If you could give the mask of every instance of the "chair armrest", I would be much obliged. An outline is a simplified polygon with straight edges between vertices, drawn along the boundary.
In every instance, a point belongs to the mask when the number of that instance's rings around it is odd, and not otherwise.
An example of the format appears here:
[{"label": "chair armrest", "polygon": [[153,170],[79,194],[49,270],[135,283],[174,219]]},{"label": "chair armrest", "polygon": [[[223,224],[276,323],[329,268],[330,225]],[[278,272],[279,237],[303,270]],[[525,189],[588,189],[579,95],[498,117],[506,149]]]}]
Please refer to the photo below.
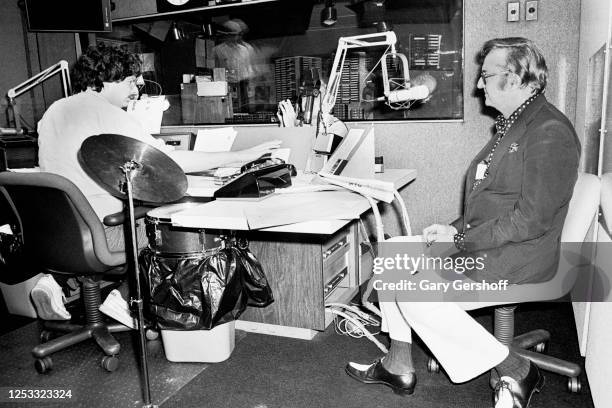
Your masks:
[{"label": "chair armrest", "polygon": [[[104,217],[103,221],[104,225],[108,226],[112,226],[123,225],[126,219],[124,212],[122,211],[116,213],[110,214]],[[139,219],[144,217],[149,211],[156,207],[144,206],[135,206],[134,209],[134,215],[135,219]]]}]

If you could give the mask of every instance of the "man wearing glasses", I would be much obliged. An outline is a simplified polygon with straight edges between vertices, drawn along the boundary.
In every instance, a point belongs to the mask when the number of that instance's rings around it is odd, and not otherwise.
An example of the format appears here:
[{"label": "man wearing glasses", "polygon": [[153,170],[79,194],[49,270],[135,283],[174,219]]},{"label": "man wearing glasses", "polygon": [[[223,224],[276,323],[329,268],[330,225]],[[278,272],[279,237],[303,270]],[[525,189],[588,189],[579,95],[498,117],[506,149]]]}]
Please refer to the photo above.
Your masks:
[{"label": "man wearing glasses", "polygon": [[[474,158],[467,170],[463,215],[450,225],[434,224],[424,229],[423,236],[428,243],[451,241],[459,253],[484,259],[484,269],[475,269],[466,274],[466,280],[507,281],[514,284],[541,282],[552,279],[558,265],[560,236],[577,175],[580,150],[579,141],[569,120],[545,99],[544,92],[547,80],[547,69],[544,57],[532,41],[522,38],[504,38],[487,41],[480,52],[481,72],[477,87],[484,92],[485,104],[499,111],[494,136]],[[465,382],[493,368],[497,375],[493,401],[495,408],[527,408],[533,394],[542,388],[544,379],[537,366],[504,346],[464,311],[477,308],[478,304],[421,302],[401,302],[380,301],[384,328],[388,328],[391,344],[388,355],[369,365],[349,363],[345,371],[355,379],[364,383],[384,384],[401,394],[411,394],[417,381],[411,355],[411,329],[415,330],[443,367],[453,382]]]}]

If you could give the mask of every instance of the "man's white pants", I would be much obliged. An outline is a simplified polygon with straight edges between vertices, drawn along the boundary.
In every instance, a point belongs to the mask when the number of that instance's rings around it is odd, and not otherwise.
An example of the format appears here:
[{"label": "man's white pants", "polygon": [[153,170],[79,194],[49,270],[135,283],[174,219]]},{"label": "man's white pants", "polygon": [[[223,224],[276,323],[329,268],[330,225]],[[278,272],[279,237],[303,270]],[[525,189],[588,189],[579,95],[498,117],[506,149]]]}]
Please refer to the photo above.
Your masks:
[{"label": "man's white pants", "polygon": [[380,306],[383,317],[382,322],[382,331],[388,332],[391,339],[404,342],[412,342],[411,328],[415,331],[432,352],[438,361],[442,365],[452,381],[458,383],[467,381],[494,367],[506,358],[509,352],[507,347],[496,340],[494,336],[471,317],[466,311],[483,307],[477,303],[427,302],[399,302],[380,302]]}]

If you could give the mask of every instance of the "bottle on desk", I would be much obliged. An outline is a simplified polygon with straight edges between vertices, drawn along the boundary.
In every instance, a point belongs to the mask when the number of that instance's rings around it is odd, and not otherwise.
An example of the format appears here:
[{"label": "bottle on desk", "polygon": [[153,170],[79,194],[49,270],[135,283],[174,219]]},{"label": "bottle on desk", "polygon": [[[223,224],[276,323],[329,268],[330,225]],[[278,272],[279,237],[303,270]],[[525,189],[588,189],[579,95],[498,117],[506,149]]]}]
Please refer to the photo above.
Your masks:
[{"label": "bottle on desk", "polygon": [[384,173],[384,167],[383,156],[376,156],[375,159],[375,173]]}]

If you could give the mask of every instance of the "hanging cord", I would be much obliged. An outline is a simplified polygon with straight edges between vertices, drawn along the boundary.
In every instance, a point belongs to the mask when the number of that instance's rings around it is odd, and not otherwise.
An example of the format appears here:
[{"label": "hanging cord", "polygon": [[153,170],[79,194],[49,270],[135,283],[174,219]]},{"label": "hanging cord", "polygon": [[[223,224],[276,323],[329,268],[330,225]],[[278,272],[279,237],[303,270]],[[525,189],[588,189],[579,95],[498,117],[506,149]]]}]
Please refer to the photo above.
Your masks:
[{"label": "hanging cord", "polygon": [[374,336],[380,333],[380,331],[373,333],[368,330],[365,326],[379,326],[380,322],[354,306],[337,303],[330,303],[325,305],[326,309],[335,315],[335,327],[336,333],[350,336],[354,338],[360,338],[364,336],[370,340],[385,354],[388,352],[387,348]]},{"label": "hanging cord", "polygon": [[[386,57],[387,53],[391,50],[391,46],[388,46],[385,50],[382,55],[375,64],[369,72],[367,73],[360,79],[361,83],[365,83],[365,82],[370,75],[372,75],[375,70],[381,63],[382,59]],[[377,100],[376,99],[370,100],[364,99],[360,101],[360,104],[364,102],[368,103],[369,102],[376,102]]]},{"label": "hanging cord", "polygon": [[157,82],[152,80],[146,79],[143,78],[143,84],[139,86],[138,85],[139,93],[143,93],[142,92],[144,88],[146,91],[146,87],[147,83],[150,83],[156,86],[157,90],[157,95],[153,95],[156,96],[161,96],[163,91],[162,88],[162,86]]},{"label": "hanging cord", "polygon": [[[334,318],[335,322],[335,329],[337,333],[360,338],[364,336],[373,342],[384,353],[388,352],[387,348],[373,336],[379,332],[373,334],[364,327],[375,322],[377,326],[380,321],[353,306],[336,303],[330,303],[325,306],[328,311],[341,318]],[[360,191],[358,192],[367,199],[373,212],[376,226],[377,242],[384,242],[384,227],[379,209],[376,200]],[[374,280],[370,278],[361,299],[363,307],[381,318],[383,313],[372,303],[368,299],[373,289]],[[411,235],[411,228],[408,214],[405,203],[397,190],[393,191],[394,198],[398,200],[402,216],[403,226],[407,234]],[[373,257],[376,256],[369,240],[366,228],[360,219],[360,226]]]},{"label": "hanging cord", "polygon": [[401,210],[404,228],[407,235],[412,235],[410,219],[409,218],[405,202],[397,190],[393,190],[395,191],[393,193],[395,198],[398,202]]},{"label": "hanging cord", "polygon": [[[369,301],[369,298],[373,290],[374,280],[370,278],[362,295],[362,305],[367,309],[377,315],[382,317],[382,313],[380,311],[374,304]],[[384,227],[382,223],[382,218],[375,201],[370,197],[365,196],[369,201],[374,214],[374,218],[376,223],[377,237],[377,242],[381,243],[384,242]],[[405,203],[398,191],[394,189],[393,196],[397,199],[401,209],[403,225],[405,230],[408,235],[411,235],[411,228],[408,214]]]}]

